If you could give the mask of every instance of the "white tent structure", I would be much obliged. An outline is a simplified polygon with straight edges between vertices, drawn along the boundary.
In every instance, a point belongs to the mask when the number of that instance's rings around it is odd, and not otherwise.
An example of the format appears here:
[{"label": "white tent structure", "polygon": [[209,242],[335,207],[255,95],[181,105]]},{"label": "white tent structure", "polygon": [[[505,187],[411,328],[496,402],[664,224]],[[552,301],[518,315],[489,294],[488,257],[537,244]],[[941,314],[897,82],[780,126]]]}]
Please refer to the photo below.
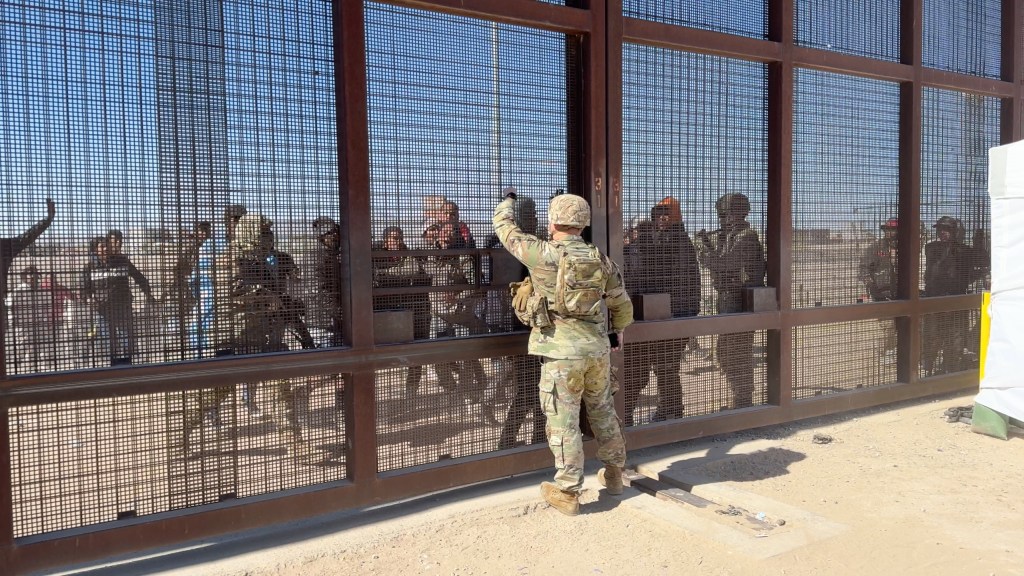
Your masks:
[{"label": "white tent structure", "polygon": [[1006,438],[1009,420],[1024,421],[1024,329],[1024,266],[1020,263],[1024,255],[1024,141],[989,149],[989,190],[992,214],[991,257],[992,291],[988,311],[990,318],[988,340],[981,372],[980,393],[975,397],[974,431]]}]

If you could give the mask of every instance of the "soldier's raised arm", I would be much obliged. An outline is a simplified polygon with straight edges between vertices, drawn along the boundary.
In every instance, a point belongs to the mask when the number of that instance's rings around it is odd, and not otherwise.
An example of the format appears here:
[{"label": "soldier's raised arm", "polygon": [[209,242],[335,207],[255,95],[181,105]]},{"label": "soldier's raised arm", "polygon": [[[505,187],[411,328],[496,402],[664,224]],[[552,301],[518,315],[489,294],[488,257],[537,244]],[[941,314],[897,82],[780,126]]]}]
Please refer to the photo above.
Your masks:
[{"label": "soldier's raised arm", "polygon": [[535,236],[522,231],[516,222],[515,215],[516,191],[512,186],[503,191],[503,199],[496,208],[492,220],[494,230],[498,238],[507,251],[529,268],[541,265],[540,254],[544,242]]}]

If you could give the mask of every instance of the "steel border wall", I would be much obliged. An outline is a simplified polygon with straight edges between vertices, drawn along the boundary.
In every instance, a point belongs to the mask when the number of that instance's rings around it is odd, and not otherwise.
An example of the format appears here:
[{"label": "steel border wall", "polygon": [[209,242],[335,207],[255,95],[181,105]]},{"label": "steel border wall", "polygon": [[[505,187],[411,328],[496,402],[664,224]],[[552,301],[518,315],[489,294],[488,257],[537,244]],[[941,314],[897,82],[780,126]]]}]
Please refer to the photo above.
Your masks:
[{"label": "steel border wall", "polygon": [[[537,446],[378,474],[375,435],[374,370],[402,365],[525,352],[525,335],[479,336],[469,348],[464,341],[374,346],[372,331],[352,328],[372,325],[371,293],[349,289],[344,295],[347,348],[213,361],[7,378],[0,380],[0,545],[0,563],[7,573],[23,573],[347,509],[352,509],[551,466],[547,447]],[[922,88],[940,87],[1002,98],[1001,141],[1021,140],[1024,111],[1024,0],[1002,0],[1002,79],[990,79],[926,68],[922,64],[923,0],[901,0],[901,61],[891,62],[798,46],[794,39],[795,0],[767,0],[768,38],[761,40],[622,17],[622,0],[590,0],[577,9],[527,0],[394,0],[389,3],[578,35],[583,39],[583,77],[582,127],[584,187],[596,210],[607,214],[593,225],[593,240],[621,257],[623,239],[608,226],[621,221],[622,125],[622,43],[632,42],[766,63],[768,67],[768,285],[778,287],[779,312],[637,323],[626,335],[633,342],[726,332],[761,330],[768,331],[768,405],[627,430],[629,446],[639,448],[976,387],[976,371],[922,379],[917,371],[921,315],[980,306],[979,295],[921,299],[916,288],[920,264],[916,258],[900,259],[899,301],[852,306],[794,310],[791,300],[792,190],[794,69],[807,68],[899,82],[901,90],[899,213],[912,224],[901,228],[900,244],[920,254],[920,240],[916,234],[920,204]],[[286,378],[328,372],[350,373],[344,414],[349,442],[347,481],[26,538],[13,538],[10,409],[44,403],[190,389],[254,378]],[[357,1],[336,0],[333,5],[339,181],[344,251],[344,287],[370,284],[365,271],[371,270],[368,139],[363,4]],[[793,330],[799,326],[897,316],[899,341],[898,384],[793,401]]]}]

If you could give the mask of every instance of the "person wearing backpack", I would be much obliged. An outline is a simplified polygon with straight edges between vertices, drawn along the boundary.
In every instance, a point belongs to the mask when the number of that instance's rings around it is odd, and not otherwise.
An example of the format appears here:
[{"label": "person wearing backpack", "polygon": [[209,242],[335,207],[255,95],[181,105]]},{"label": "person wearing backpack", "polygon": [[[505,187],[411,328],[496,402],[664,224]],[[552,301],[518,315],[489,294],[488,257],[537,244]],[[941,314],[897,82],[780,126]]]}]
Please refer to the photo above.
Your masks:
[{"label": "person wearing backpack", "polygon": [[[545,241],[520,229],[515,220],[516,190],[510,187],[503,191],[504,198],[497,206],[492,220],[495,232],[505,249],[528,268],[529,276],[521,283],[516,283],[513,305],[518,317],[526,319],[531,328],[528,351],[541,359],[541,374],[538,386],[541,405],[547,420],[547,440],[555,459],[555,481],[541,483],[541,492],[545,500],[558,511],[571,516],[579,513],[579,495],[583,485],[584,451],[579,419],[581,400],[586,405],[589,422],[598,444],[597,457],[606,465],[598,472],[598,480],[610,494],[622,494],[622,472],[626,459],[625,445],[613,401],[609,361],[610,350],[619,350],[622,332],[633,320],[633,309],[618,267],[595,247],[583,240],[580,234],[590,223],[590,207],[582,197],[569,194],[556,195],[549,204],[549,240]],[[609,316],[612,332],[608,331]]]}]

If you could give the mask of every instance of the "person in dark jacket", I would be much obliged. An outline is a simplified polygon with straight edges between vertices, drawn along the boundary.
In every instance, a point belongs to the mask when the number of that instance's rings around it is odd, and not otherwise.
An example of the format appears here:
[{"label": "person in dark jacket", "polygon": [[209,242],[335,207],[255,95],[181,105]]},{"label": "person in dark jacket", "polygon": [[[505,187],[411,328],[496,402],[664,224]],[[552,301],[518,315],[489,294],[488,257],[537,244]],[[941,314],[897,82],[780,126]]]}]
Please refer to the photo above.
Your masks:
[{"label": "person in dark jacket", "polygon": [[[630,235],[630,242],[626,249],[625,276],[627,292],[631,294],[669,293],[672,317],[691,317],[699,314],[701,293],[701,275],[695,247],[685,228],[678,201],[667,196],[652,208],[650,222],[641,221]],[[688,337],[671,341],[671,350],[665,351],[665,342],[629,344],[629,353],[625,355],[625,371],[624,394],[626,427],[634,424],[634,411],[640,395],[649,383],[650,371],[654,371],[657,385],[658,407],[651,421],[677,419],[683,417],[683,408],[680,372],[683,352],[686,348]]]},{"label": "person in dark jacket", "polygon": [[55,217],[55,203],[51,198],[46,198],[47,216],[20,235],[12,238],[0,238],[0,306],[4,306],[0,313],[0,327],[4,328],[3,333],[6,333],[7,312],[5,303],[8,295],[8,276],[14,259],[19,255],[50,227]]},{"label": "person in dark jacket", "polygon": [[90,246],[92,255],[83,272],[82,287],[82,298],[91,304],[98,317],[101,331],[109,338],[111,366],[132,364],[136,343],[131,282],[135,282],[151,305],[155,300],[149,282],[122,251],[123,233],[119,230],[111,229],[104,238],[95,238]]},{"label": "person in dark jacket", "polygon": [[316,261],[314,269],[317,281],[317,289],[313,309],[313,325],[326,330],[329,335],[326,342],[328,346],[339,346],[343,344],[342,299],[341,285],[342,277],[340,246],[341,238],[341,227],[333,218],[322,216],[315,219],[312,224],[317,241]]},{"label": "person in dark jacket", "polygon": [[[925,244],[924,296],[929,297],[957,295],[967,293],[971,284],[985,276],[988,257],[981,246],[969,246],[963,242],[964,229],[960,220],[949,216],[941,216],[933,226],[936,232],[936,239]],[[944,374],[963,370],[967,368],[963,360],[970,320],[970,310],[957,310],[951,312],[926,315],[923,320],[922,366],[926,375]]]}]

